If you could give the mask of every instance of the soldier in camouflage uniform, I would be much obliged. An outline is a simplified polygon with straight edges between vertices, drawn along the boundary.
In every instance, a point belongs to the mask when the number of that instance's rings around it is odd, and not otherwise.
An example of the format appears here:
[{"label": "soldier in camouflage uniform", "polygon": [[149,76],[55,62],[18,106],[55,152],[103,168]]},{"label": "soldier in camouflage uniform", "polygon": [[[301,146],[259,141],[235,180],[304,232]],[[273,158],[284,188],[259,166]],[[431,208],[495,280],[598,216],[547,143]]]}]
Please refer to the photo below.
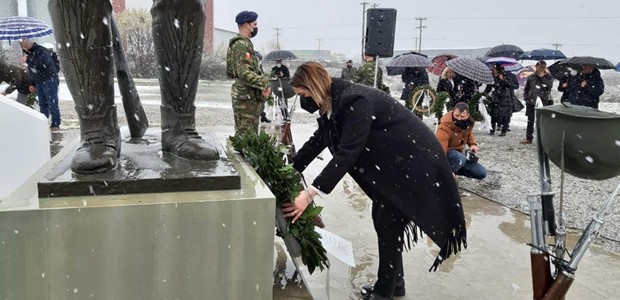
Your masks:
[{"label": "soldier in camouflage uniform", "polygon": [[239,34],[230,40],[227,55],[227,77],[235,80],[232,86],[231,95],[234,115],[235,129],[235,135],[241,134],[251,130],[257,133],[262,104],[271,93],[269,78],[261,73],[259,66],[259,62],[255,55],[252,42],[249,40],[256,35],[258,31],[256,20],[258,16],[255,12],[247,11],[242,11],[237,15],[235,20],[238,25]]},{"label": "soldier in camouflage uniform", "polygon": [[[353,80],[354,82],[373,87],[374,86],[375,68],[375,64],[374,57],[369,55],[365,55],[364,58],[365,62],[358,70]],[[377,88],[384,91],[389,94],[390,93],[389,89],[383,82],[382,78],[383,74],[383,70],[379,67],[377,78]]]}]

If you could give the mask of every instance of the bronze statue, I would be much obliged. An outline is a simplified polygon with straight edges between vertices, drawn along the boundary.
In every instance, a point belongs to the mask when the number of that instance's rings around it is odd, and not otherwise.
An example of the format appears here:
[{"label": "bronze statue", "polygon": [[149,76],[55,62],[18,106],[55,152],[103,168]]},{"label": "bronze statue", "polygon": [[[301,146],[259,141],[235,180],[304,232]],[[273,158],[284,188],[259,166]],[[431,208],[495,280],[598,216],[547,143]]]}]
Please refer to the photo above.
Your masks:
[{"label": "bronze statue", "polygon": [[[131,77],[128,73],[118,38],[110,0],[49,0],[49,7],[62,68],[79,116],[82,143],[74,155],[71,166],[73,171],[79,173],[98,173],[111,170],[116,167],[121,145],[114,101],[114,72],[115,62],[125,109],[132,137],[141,137],[148,126],[148,122],[137,97]],[[162,150],[183,158],[195,160],[214,160],[220,158],[216,148],[205,142],[195,129],[195,99],[203,46],[205,17],[203,0],[154,0],[151,11],[153,18],[152,27],[157,60],[160,70],[159,78],[162,98],[161,109]]]}]

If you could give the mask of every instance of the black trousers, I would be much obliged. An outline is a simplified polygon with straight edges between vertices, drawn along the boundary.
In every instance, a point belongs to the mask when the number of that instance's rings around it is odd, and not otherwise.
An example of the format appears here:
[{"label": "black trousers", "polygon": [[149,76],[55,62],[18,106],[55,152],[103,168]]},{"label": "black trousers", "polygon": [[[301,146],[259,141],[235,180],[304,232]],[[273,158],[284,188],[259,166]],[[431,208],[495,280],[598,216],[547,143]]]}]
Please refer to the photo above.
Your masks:
[{"label": "black trousers", "polygon": [[527,118],[526,139],[530,141],[534,140],[533,139],[533,135],[535,122],[535,105],[533,104],[527,104],[526,102],[526,114]]},{"label": "black trousers", "polygon": [[379,266],[377,276],[377,280],[374,286],[374,292],[384,297],[390,297],[394,295],[395,286],[404,287],[404,277],[402,257],[405,227],[411,221],[400,212],[396,207],[378,197],[373,197],[372,216],[375,229],[378,239],[379,261]]}]

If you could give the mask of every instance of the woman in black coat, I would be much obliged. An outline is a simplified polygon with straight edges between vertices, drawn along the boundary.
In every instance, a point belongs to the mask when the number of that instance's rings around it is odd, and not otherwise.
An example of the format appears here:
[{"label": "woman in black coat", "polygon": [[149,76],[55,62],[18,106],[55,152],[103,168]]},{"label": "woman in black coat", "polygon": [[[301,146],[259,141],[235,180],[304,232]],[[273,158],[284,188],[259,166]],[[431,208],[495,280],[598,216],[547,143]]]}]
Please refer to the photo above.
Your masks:
[{"label": "woman in black coat", "polygon": [[456,94],[455,82],[454,80],[455,74],[453,70],[446,66],[442,72],[436,89],[437,93],[443,92],[447,92],[449,96],[450,101],[446,103],[447,109],[449,111],[454,107],[458,100]]},{"label": "woman in black coat", "polygon": [[301,172],[327,147],[333,156],[309,188],[283,209],[284,214],[296,221],[317,194],[329,194],[347,172],[373,201],[372,214],[375,229],[378,237],[379,261],[378,279],[374,286],[365,287],[365,291],[369,292],[366,299],[382,299],[396,295],[405,295],[402,265],[402,248],[417,240],[417,227],[425,232],[442,249],[431,268],[435,268],[445,259],[461,250],[461,245],[466,246],[466,234],[463,210],[454,178],[446,157],[438,141],[428,127],[401,104],[384,92],[330,76],[319,63],[307,62],[298,67],[291,81],[294,91],[301,96],[300,105],[310,113],[320,110],[319,127],[293,158],[293,167]]},{"label": "woman in black coat", "polygon": [[489,112],[491,116],[491,122],[492,128],[489,134],[493,135],[496,129],[496,126],[499,126],[498,130],[501,130],[500,136],[505,136],[508,129],[513,110],[513,106],[514,90],[519,88],[519,84],[517,78],[512,73],[506,72],[502,66],[496,65],[493,70],[493,75],[496,83],[487,86],[484,92],[489,94],[492,90],[491,97],[491,103],[489,106]]}]

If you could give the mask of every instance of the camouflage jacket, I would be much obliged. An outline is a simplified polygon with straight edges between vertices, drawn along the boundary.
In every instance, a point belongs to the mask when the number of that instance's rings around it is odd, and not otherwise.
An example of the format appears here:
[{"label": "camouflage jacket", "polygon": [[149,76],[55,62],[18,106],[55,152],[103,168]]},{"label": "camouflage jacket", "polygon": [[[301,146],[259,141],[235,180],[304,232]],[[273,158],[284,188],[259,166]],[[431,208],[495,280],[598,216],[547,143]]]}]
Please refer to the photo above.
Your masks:
[{"label": "camouflage jacket", "polygon": [[233,99],[242,100],[247,100],[254,99],[265,102],[266,98],[262,96],[262,91],[266,89],[270,86],[269,78],[260,72],[259,62],[255,55],[252,42],[248,38],[238,35],[230,40],[227,52],[227,77],[231,79],[236,79],[232,86],[231,95]]},{"label": "camouflage jacket", "polygon": [[[365,62],[358,70],[354,77],[353,81],[358,83],[372,87],[374,86],[374,80],[375,66],[374,62]],[[383,77],[383,71],[380,67],[378,71],[377,82],[377,88],[386,92],[389,93],[389,88],[383,84],[382,75]]]}]

